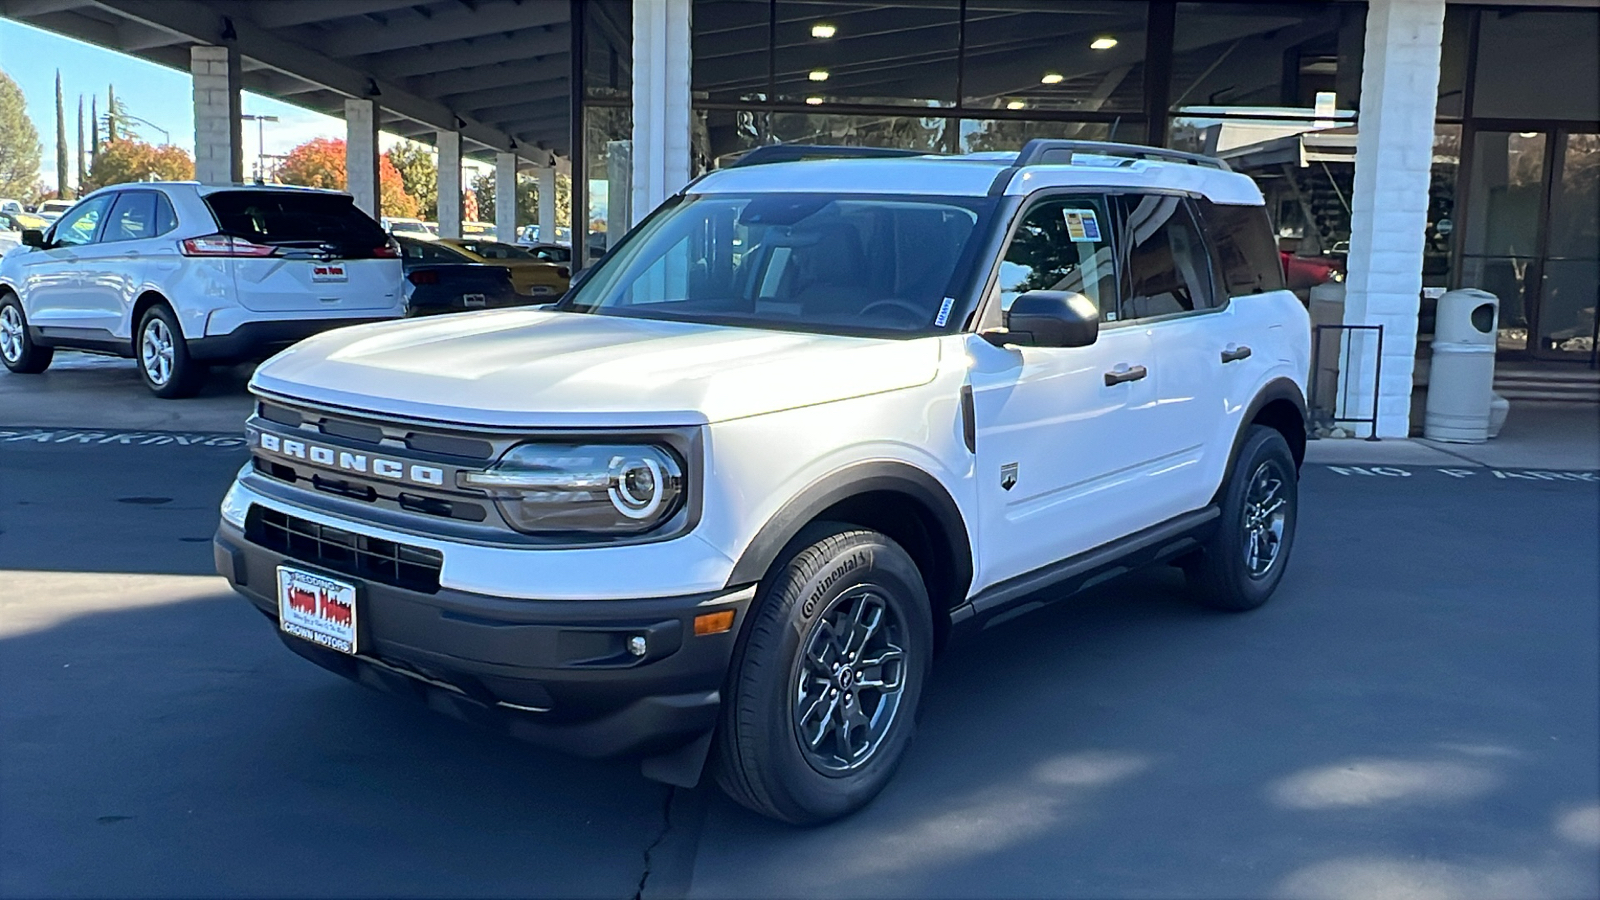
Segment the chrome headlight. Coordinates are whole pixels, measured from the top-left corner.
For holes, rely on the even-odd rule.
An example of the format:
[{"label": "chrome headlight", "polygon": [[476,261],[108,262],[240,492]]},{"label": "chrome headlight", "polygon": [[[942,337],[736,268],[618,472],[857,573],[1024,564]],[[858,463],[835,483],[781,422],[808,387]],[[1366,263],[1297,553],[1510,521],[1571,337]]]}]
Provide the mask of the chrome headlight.
[{"label": "chrome headlight", "polygon": [[464,472],[458,475],[460,486],[488,491],[507,521],[515,530],[532,534],[582,533],[624,535],[643,534],[668,521],[684,506],[685,484],[683,464],[670,449],[655,444],[554,444],[533,443],[514,446],[493,466],[482,472]]}]

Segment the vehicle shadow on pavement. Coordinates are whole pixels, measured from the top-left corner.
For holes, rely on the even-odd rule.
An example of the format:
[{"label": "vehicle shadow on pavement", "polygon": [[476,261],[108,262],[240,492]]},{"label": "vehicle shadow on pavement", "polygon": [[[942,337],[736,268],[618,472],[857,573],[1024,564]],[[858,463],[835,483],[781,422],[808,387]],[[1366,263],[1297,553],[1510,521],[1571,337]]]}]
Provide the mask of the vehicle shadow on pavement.
[{"label": "vehicle shadow on pavement", "polygon": [[545,752],[339,679],[300,660],[281,647],[272,625],[235,595],[214,589],[195,599],[63,616],[35,628],[11,615],[0,631],[0,826],[0,894],[8,896],[634,896],[642,874],[645,850],[661,829],[666,787],[642,780],[635,766],[581,761]]},{"label": "vehicle shadow on pavement", "polygon": [[[1327,507],[1308,506],[1294,560],[1275,600],[1253,614],[1214,614],[1188,605],[1176,569],[1145,571],[989,630],[938,661],[915,745],[883,796],[854,817],[809,831],[778,826],[711,796],[690,894],[697,897],[1018,897],[1195,896],[1199,897],[1592,896],[1600,886],[1600,740],[1593,495],[1417,495],[1408,503],[1380,485],[1341,497],[1317,487]],[[1462,554],[1460,547],[1492,545],[1531,514],[1559,524],[1540,550],[1510,559],[1495,553]],[[1393,532],[1371,527],[1378,511],[1402,524]],[[1362,528],[1369,542],[1353,548],[1346,531]]]}]

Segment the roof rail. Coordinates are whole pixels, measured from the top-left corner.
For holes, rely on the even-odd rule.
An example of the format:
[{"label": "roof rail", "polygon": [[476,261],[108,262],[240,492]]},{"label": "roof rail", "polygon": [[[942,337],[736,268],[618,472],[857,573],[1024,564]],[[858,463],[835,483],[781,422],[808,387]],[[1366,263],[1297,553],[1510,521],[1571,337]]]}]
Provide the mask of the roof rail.
[{"label": "roof rail", "polygon": [[780,144],[755,147],[725,168],[733,168],[772,163],[828,159],[890,158],[923,156],[930,155],[923,151],[904,149],[875,147]]},{"label": "roof rail", "polygon": [[1029,140],[1019,153],[1014,163],[1017,167],[1047,164],[1063,165],[1071,163],[1075,153],[1093,155],[1183,163],[1230,171],[1231,167],[1224,161],[1218,158],[1155,147],[1119,143],[1040,138]]}]

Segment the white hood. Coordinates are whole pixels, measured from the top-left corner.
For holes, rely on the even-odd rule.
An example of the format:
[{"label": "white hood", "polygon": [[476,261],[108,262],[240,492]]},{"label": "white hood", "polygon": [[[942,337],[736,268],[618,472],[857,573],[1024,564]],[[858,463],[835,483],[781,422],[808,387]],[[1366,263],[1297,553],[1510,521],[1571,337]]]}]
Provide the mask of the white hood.
[{"label": "white hood", "polygon": [[938,339],[887,340],[794,333],[618,317],[515,309],[375,324],[336,330],[303,341],[261,365],[251,382],[253,389],[312,402],[419,419],[505,427],[593,427],[691,425],[732,419],[921,385],[933,379],[940,359]]}]

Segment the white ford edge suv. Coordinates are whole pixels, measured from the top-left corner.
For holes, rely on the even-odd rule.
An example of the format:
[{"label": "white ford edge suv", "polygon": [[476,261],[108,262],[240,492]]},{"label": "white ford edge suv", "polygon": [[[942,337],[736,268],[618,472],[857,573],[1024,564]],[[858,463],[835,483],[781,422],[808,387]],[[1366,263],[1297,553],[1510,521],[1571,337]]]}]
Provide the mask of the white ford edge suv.
[{"label": "white ford edge suv", "polygon": [[34,374],[49,367],[55,347],[93,350],[136,359],[146,385],[160,398],[188,397],[200,388],[207,366],[264,357],[310,334],[347,324],[402,316],[401,259],[379,224],[355,207],[349,194],[283,186],[215,186],[181,182],[120,184],[93,192],[65,212],[47,232],[23,232],[23,245],[0,257],[0,359],[12,372]]},{"label": "white ford edge suv", "polygon": [[308,339],[262,365],[251,383],[259,405],[247,425],[253,457],[226,496],[214,548],[218,568],[297,653],[333,671],[585,756],[640,756],[648,776],[693,785],[707,760],[727,793],[756,811],[792,823],[818,822],[856,810],[880,790],[905,752],[936,649],[951,639],[1140,564],[1181,565],[1199,602],[1228,611],[1260,606],[1280,583],[1294,537],[1309,341],[1307,312],[1287,290],[1257,186],[1214,160],[1126,145],[1033,141],[1018,154],[941,158],[844,148],[766,148],[692,183],[619,242],[553,309],[492,311],[348,329]]}]

